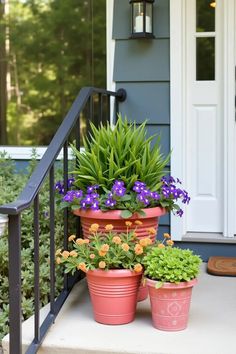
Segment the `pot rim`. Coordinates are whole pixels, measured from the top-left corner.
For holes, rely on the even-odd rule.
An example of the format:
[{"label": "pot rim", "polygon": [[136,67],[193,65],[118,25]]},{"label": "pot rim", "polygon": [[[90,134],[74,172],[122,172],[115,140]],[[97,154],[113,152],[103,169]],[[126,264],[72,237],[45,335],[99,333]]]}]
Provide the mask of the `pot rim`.
[{"label": "pot rim", "polygon": [[124,269],[113,269],[105,270],[99,269],[96,269],[92,270],[88,270],[86,273],[86,275],[92,275],[100,277],[118,277],[135,276],[142,275],[143,273],[143,271],[139,272],[135,272],[134,270]]},{"label": "pot rim", "polygon": [[[99,219],[103,219],[105,218],[109,220],[119,219],[123,219],[120,215],[122,210],[118,210],[118,209],[114,210],[102,211],[101,210],[81,209],[77,209],[73,210],[73,214],[79,216],[90,218]],[[155,207],[151,208],[145,208],[141,210],[144,211],[146,215],[144,216],[140,215],[136,212],[129,218],[127,220],[147,218],[150,217],[157,217],[166,214],[166,209],[161,207]]]},{"label": "pot rim", "polygon": [[[184,281],[177,284],[176,283],[164,282],[163,281],[163,285],[159,288],[157,289],[163,289],[161,288],[170,289],[178,289],[182,288],[193,287],[196,283],[197,285],[198,280],[199,279],[195,278],[189,281]],[[148,278],[145,278],[146,282],[147,285],[155,288],[157,282],[158,282],[157,280],[153,280]]]}]

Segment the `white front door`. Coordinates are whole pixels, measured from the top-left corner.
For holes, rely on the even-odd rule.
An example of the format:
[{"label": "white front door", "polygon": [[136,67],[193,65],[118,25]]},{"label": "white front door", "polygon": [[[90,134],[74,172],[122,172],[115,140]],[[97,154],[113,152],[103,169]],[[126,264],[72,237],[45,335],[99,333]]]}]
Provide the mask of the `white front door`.
[{"label": "white front door", "polygon": [[221,73],[223,68],[222,31],[222,16],[220,16],[220,3],[217,2],[217,7],[212,7],[211,2],[204,0],[190,0],[186,1],[187,7],[186,15],[187,20],[186,57],[186,112],[187,116],[186,125],[186,159],[187,187],[192,198],[187,213],[187,232],[215,232],[219,233],[223,232],[223,173],[224,169],[223,160],[223,116],[222,112],[223,82]]},{"label": "white front door", "polygon": [[[173,153],[172,160],[172,174],[181,177],[191,197],[191,201],[185,212],[185,218],[180,222],[172,219],[172,232],[176,233],[176,239],[180,239],[184,235],[190,233],[210,233],[221,234],[228,237],[233,237],[235,232],[236,209],[235,208],[236,190],[234,186],[235,182],[235,138],[234,97],[235,93],[234,84],[234,53],[235,37],[234,16],[235,0],[218,0],[214,1],[206,0],[170,0],[171,12],[171,135]],[[175,56],[176,50],[181,51]],[[176,89],[181,92],[176,94]]]}]

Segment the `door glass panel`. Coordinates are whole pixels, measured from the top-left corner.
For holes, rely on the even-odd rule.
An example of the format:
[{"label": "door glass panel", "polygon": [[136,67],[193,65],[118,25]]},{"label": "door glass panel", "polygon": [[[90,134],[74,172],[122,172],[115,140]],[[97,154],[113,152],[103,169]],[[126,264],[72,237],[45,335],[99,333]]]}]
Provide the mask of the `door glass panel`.
[{"label": "door glass panel", "polygon": [[215,30],[215,11],[216,1],[210,0],[196,0],[196,9],[197,13],[196,19],[197,17],[196,26],[196,31],[199,32],[214,32]]},{"label": "door glass panel", "polygon": [[200,37],[196,39],[197,48],[196,55],[197,55],[196,62],[196,79],[199,80],[215,80],[215,38],[213,37]]}]

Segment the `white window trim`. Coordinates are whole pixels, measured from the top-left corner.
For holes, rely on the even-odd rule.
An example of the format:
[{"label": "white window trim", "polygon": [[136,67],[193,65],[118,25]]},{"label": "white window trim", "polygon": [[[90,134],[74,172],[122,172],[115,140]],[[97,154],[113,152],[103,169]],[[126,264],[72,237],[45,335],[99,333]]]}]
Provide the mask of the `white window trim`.
[{"label": "white window trim", "polygon": [[[0,152],[6,152],[9,156],[11,158],[15,160],[30,160],[32,157],[32,152],[34,148],[36,151],[37,159],[39,159],[40,160],[43,156],[48,147],[46,146],[36,147],[30,146],[32,147],[12,146],[0,146]],[[73,157],[72,151],[69,147],[68,150],[68,159],[72,159]],[[63,149],[62,149],[59,154],[57,158],[57,160],[59,160],[63,159]]]},{"label": "white window trim", "polygon": [[[185,84],[185,49],[184,36],[185,30],[184,26],[185,22],[185,5],[187,0],[170,0],[170,83],[170,96],[171,104],[170,108],[171,120],[171,149],[173,149],[171,160],[171,171],[173,176],[178,176],[185,184],[186,176],[186,163],[184,157],[184,153],[186,146],[186,126],[185,97],[184,93],[186,89]],[[224,185],[225,205],[221,208],[224,215],[224,237],[234,237],[236,225],[235,224],[235,191],[234,181],[236,174],[236,170],[235,155],[236,151],[235,134],[235,113],[233,100],[235,92],[235,76],[234,72],[235,58],[232,54],[232,42],[235,46],[235,37],[234,18],[236,9],[235,0],[228,0],[224,5],[224,21],[225,25],[224,32],[224,62],[228,69],[224,74],[224,80],[225,84],[224,91],[224,116],[230,119],[225,120],[224,129],[225,153],[224,157],[225,165]],[[180,241],[186,232],[186,221],[185,216],[181,219],[171,215],[171,231],[173,239]]]}]

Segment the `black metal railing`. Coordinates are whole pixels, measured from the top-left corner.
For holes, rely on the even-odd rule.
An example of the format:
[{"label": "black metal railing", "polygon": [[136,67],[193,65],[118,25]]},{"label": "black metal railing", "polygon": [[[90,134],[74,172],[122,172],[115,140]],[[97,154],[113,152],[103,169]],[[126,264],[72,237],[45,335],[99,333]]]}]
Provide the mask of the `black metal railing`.
[{"label": "black metal railing", "polygon": [[[80,149],[80,134],[81,128],[80,123],[82,119],[87,116],[87,120],[92,120],[95,125],[110,119],[111,103],[111,97],[114,97],[115,112],[118,112],[118,104],[126,99],[126,90],[120,89],[116,92],[88,87],[82,89],[73,104],[47,149],[45,153],[32,174],[27,184],[17,200],[9,204],[0,206],[0,213],[9,215],[9,301],[10,311],[9,315],[10,333],[10,354],[22,354],[22,335],[21,330],[22,324],[21,289],[21,213],[33,205],[34,211],[33,229],[34,231],[34,338],[26,353],[32,354],[37,352],[47,331],[54,321],[75,282],[74,278],[67,276],[64,277],[64,286],[59,296],[55,300],[55,224],[54,165],[59,153],[63,148],[63,165],[64,185],[67,186],[68,174],[68,143],[72,130],[75,129],[74,138],[76,143],[76,147]],[[41,325],[39,316],[40,306],[39,265],[39,246],[40,234],[39,211],[39,194],[46,177],[49,177],[50,232],[50,309],[45,319]],[[64,246],[67,247],[68,227],[68,211],[64,210]]]}]

